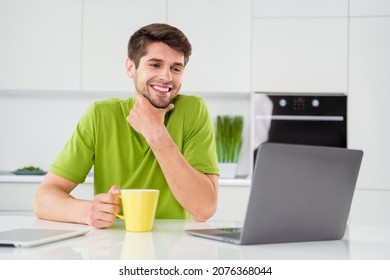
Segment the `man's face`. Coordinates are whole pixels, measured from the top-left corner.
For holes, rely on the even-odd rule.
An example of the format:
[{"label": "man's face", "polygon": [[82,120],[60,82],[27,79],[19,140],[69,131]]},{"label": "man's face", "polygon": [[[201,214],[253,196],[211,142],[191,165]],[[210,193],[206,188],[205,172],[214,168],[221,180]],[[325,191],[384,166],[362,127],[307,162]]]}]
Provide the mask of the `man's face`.
[{"label": "man's face", "polygon": [[184,54],[181,52],[173,49],[164,43],[159,42],[155,42],[150,44],[146,55],[141,58],[138,68],[136,69],[133,61],[127,59],[126,64],[128,74],[134,81],[135,88],[138,94],[142,94],[150,101],[152,105],[158,108],[164,108],[168,106],[173,98],[177,96],[181,86],[181,82],[184,69]]}]

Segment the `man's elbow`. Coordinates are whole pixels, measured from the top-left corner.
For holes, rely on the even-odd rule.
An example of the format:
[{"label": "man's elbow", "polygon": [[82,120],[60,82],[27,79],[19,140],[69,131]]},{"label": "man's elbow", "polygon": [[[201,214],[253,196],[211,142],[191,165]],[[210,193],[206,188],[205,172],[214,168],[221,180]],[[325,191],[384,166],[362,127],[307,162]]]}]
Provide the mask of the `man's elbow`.
[{"label": "man's elbow", "polygon": [[204,222],[211,218],[215,213],[217,208],[217,204],[215,203],[216,204],[211,207],[210,207],[207,209],[201,209],[204,211],[198,211],[198,212],[193,214],[193,218],[194,218],[196,222]]},{"label": "man's elbow", "polygon": [[42,214],[41,216],[42,211],[40,206],[41,204],[39,202],[39,196],[40,195],[36,194],[35,195],[32,202],[32,208],[34,213],[37,218],[42,218]]},{"label": "man's elbow", "polygon": [[42,198],[42,194],[38,191],[34,196],[32,203],[32,208],[34,213],[37,218],[44,219],[46,218],[46,212],[48,211],[45,211],[44,199]]}]

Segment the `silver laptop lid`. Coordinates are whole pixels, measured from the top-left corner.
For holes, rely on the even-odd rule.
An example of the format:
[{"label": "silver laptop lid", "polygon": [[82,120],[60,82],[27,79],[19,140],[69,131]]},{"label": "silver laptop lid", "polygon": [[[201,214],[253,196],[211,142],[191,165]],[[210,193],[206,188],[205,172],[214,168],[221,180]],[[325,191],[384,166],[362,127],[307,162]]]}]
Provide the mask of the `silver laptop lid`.
[{"label": "silver laptop lid", "polygon": [[362,151],[342,148],[296,145],[271,143],[264,143],[259,148],[253,177],[249,202],[240,243],[242,244],[290,242],[339,239],[343,237],[345,230],[363,153]]},{"label": "silver laptop lid", "polygon": [[29,228],[19,228],[0,232],[0,246],[27,247],[32,247],[44,244],[62,240],[78,236],[83,235],[90,230],[87,228],[70,230],[58,229],[51,229]]}]

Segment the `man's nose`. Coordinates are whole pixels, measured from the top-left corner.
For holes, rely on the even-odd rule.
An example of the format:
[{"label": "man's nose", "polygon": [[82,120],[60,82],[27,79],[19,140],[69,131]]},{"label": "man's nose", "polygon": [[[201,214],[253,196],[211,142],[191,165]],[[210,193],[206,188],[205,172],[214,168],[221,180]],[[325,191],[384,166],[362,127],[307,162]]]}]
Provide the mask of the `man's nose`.
[{"label": "man's nose", "polygon": [[168,66],[168,68],[162,68],[161,73],[160,71],[160,76],[162,80],[167,81],[172,81],[172,75],[171,70]]}]

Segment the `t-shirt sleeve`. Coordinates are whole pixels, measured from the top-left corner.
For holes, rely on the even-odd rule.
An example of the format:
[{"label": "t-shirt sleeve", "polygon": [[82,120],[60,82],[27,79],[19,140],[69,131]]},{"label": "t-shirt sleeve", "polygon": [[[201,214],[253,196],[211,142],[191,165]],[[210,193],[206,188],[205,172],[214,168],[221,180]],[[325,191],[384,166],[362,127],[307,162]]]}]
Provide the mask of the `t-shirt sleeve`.
[{"label": "t-shirt sleeve", "polygon": [[76,183],[83,183],[94,163],[95,148],[94,138],[95,133],[94,124],[94,105],[92,105],[84,114],[78,123],[74,131],[53,163],[50,168],[49,171],[57,175]]},{"label": "t-shirt sleeve", "polygon": [[189,117],[187,121],[186,129],[187,133],[184,139],[184,144],[183,155],[193,167],[204,173],[213,174],[219,174],[214,133],[213,124],[206,105],[201,97],[196,99],[196,100],[188,110],[192,111],[191,114],[185,114]]}]

